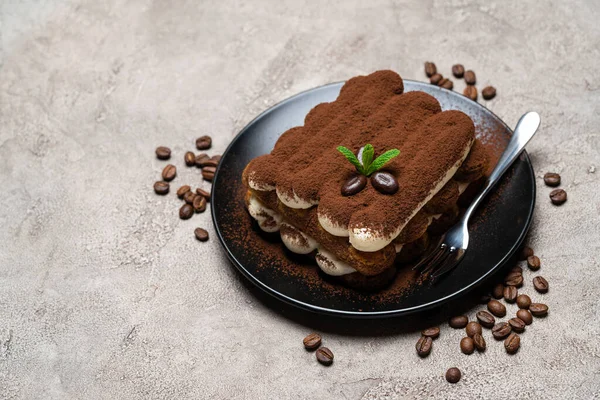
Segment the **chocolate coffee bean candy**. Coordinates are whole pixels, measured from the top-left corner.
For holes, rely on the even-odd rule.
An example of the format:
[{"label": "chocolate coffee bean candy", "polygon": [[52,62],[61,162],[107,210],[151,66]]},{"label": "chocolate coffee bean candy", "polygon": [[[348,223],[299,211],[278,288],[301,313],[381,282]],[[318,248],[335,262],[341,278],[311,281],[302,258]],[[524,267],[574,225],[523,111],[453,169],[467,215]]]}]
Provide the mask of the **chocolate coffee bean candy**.
[{"label": "chocolate coffee bean candy", "polygon": [[210,192],[207,191],[200,188],[197,188],[196,191],[197,194],[205,198],[207,202],[210,202]]},{"label": "chocolate coffee bean candy", "polygon": [[521,287],[523,283],[523,277],[521,273],[512,272],[506,277],[504,283],[509,286]]},{"label": "chocolate coffee bean candy", "polygon": [[492,86],[486,86],[482,91],[482,96],[485,100],[489,100],[495,97],[496,93],[496,89]]},{"label": "chocolate coffee bean candy", "polygon": [[393,194],[397,192],[399,187],[398,183],[395,177],[391,174],[387,172],[375,172],[371,177],[371,183],[374,188],[378,191],[383,194]]},{"label": "chocolate coffee bean candy", "polygon": [[204,163],[209,160],[210,160],[210,157],[205,153],[201,153],[195,156],[195,164],[197,167],[201,167],[205,166]]},{"label": "chocolate coffee bean candy", "polygon": [[486,350],[486,344],[485,340],[481,334],[476,333],[473,337],[473,340],[475,348],[480,352],[482,352]]},{"label": "chocolate coffee bean candy", "polygon": [[183,199],[186,203],[191,204],[192,204],[194,200],[197,196],[194,192],[189,191],[184,194]]},{"label": "chocolate coffee bean candy", "polygon": [[167,160],[169,159],[171,155],[171,151],[168,147],[160,146],[161,147],[157,147],[155,152],[158,159],[163,160]]},{"label": "chocolate coffee bean candy", "polygon": [[316,352],[316,357],[319,363],[320,363],[327,366],[331,365],[333,362],[334,356],[330,349],[326,347],[320,347]]},{"label": "chocolate coffee bean candy", "polygon": [[464,74],[464,79],[467,85],[475,85],[476,83],[476,77],[475,73],[471,70],[467,70]]},{"label": "chocolate coffee bean candy", "polygon": [[449,369],[448,369],[445,375],[447,382],[452,383],[456,383],[460,381],[461,377],[461,372],[458,368],[454,367]]},{"label": "chocolate coffee bean candy", "polygon": [[176,168],[174,165],[170,164],[166,166],[165,167],[162,172],[162,176],[163,180],[168,182],[173,180],[176,176]]},{"label": "chocolate coffee bean candy", "polygon": [[439,327],[431,327],[422,331],[422,336],[430,337],[433,339],[439,337],[440,331]]},{"label": "chocolate coffee bean candy", "polygon": [[560,185],[561,181],[561,177],[560,175],[556,173],[549,172],[545,174],[543,178],[546,185],[551,187],[555,187]]},{"label": "chocolate coffee bean candy", "polygon": [[431,351],[432,347],[432,338],[430,337],[425,336],[421,336],[416,345],[417,354],[421,357],[425,357],[429,355]]},{"label": "chocolate coffee bean candy", "polygon": [[490,301],[487,306],[488,310],[494,315],[497,317],[504,317],[506,314],[506,308],[503,304],[496,300],[490,300]]},{"label": "chocolate coffee bean candy", "polygon": [[186,203],[181,207],[179,211],[179,215],[181,219],[186,220],[192,217],[194,213],[193,207],[189,204]]},{"label": "chocolate coffee bean candy", "polygon": [[508,354],[514,354],[519,350],[520,346],[520,339],[519,335],[513,332],[508,336],[504,342],[504,346]]},{"label": "chocolate coffee bean candy", "polygon": [[503,297],[504,289],[504,285],[501,283],[499,283],[495,285],[492,291],[492,295],[495,299],[499,299]]},{"label": "chocolate coffee bean candy", "polygon": [[501,322],[497,324],[492,328],[492,334],[494,338],[498,340],[502,339],[506,337],[511,333],[512,329],[510,325],[506,322]]},{"label": "chocolate coffee bean candy", "polygon": [[469,337],[463,337],[460,342],[460,346],[461,352],[468,355],[473,353],[475,349],[473,339]]},{"label": "chocolate coffee bean candy", "polygon": [[437,73],[430,77],[430,83],[434,85],[438,85],[438,84],[443,78],[444,77],[440,74],[437,74]]},{"label": "chocolate coffee bean candy", "polygon": [[361,174],[359,175],[354,175],[347,180],[343,185],[341,189],[341,194],[344,196],[351,196],[356,194],[363,190],[366,186],[368,180],[366,176]]},{"label": "chocolate coffee bean candy", "polygon": [[187,166],[194,166],[195,164],[195,156],[193,152],[186,152],[184,156],[184,161]]},{"label": "chocolate coffee bean candy", "polygon": [[461,316],[456,316],[451,318],[449,321],[449,326],[455,329],[461,329],[466,327],[468,323],[468,317],[464,315],[459,315]]},{"label": "chocolate coffee bean candy", "polygon": [[517,297],[516,302],[519,308],[522,309],[528,309],[531,304],[531,299],[528,295],[524,294],[522,294]]},{"label": "chocolate coffee bean candy", "polygon": [[462,78],[464,74],[465,70],[463,65],[461,64],[456,64],[452,66],[452,74],[457,78]]},{"label": "chocolate coffee bean candy", "polygon": [[481,325],[478,322],[472,321],[467,324],[467,325],[465,329],[467,336],[472,337],[477,333],[480,334],[482,333],[482,329]]},{"label": "chocolate coffee bean candy", "polygon": [[165,195],[169,193],[170,186],[169,183],[162,181],[156,181],[154,185],[154,189],[155,193],[161,195]]},{"label": "chocolate coffee bean candy", "polygon": [[546,315],[547,315],[548,310],[548,306],[542,303],[532,303],[529,308],[529,310],[533,316],[538,317],[542,317]]},{"label": "chocolate coffee bean candy", "polygon": [[204,179],[208,181],[212,181],[214,177],[216,169],[215,167],[205,167],[202,169],[202,173],[203,179]]},{"label": "chocolate coffee bean candy", "polygon": [[202,242],[204,242],[208,240],[209,239],[209,235],[207,231],[205,229],[201,228],[196,228],[194,231],[194,232],[196,239]]},{"label": "chocolate coffee bean candy", "polygon": [[312,334],[307,335],[303,340],[304,347],[308,350],[314,350],[318,348],[321,344],[322,341],[321,336],[315,333],[310,333]]},{"label": "chocolate coffee bean candy", "polygon": [[207,203],[206,199],[202,196],[198,195],[197,194],[193,200],[192,205],[196,213],[201,213],[205,211]]},{"label": "chocolate coffee bean candy", "polygon": [[512,330],[516,332],[521,333],[525,330],[526,325],[524,321],[517,317],[518,318],[511,318],[508,322]]},{"label": "chocolate coffee bean candy", "polygon": [[519,254],[519,261],[523,261],[528,259],[528,257],[530,257],[534,255],[534,250],[527,246],[524,246]]},{"label": "chocolate coffee bean candy", "polygon": [[524,309],[521,309],[517,311],[517,318],[518,318],[523,321],[526,325],[530,325],[533,321],[533,318],[531,314],[528,310]]},{"label": "chocolate coffee bean candy", "polygon": [[485,294],[480,297],[480,304],[487,304],[491,298],[491,295],[489,294]]},{"label": "chocolate coffee bean candy", "polygon": [[506,286],[504,289],[504,300],[508,303],[513,303],[515,302],[518,295],[518,291],[516,287],[512,286]]},{"label": "chocolate coffee bean candy", "polygon": [[436,65],[432,62],[425,62],[425,72],[428,78],[436,74],[437,70]]},{"label": "chocolate coffee bean candy", "polygon": [[489,328],[493,327],[495,323],[495,319],[491,314],[486,311],[481,311],[477,312],[476,317],[480,324],[484,327]]},{"label": "chocolate coffee bean candy", "polygon": [[474,101],[476,101],[478,96],[477,90],[475,86],[469,85],[467,85],[464,90],[463,93],[463,95]]},{"label": "chocolate coffee bean candy", "polygon": [[527,264],[529,268],[533,271],[534,271],[538,270],[541,266],[541,262],[539,258],[536,256],[533,255],[527,258]]},{"label": "chocolate coffee bean candy", "polygon": [[212,140],[210,136],[205,135],[196,139],[196,146],[198,150],[205,150],[210,148],[212,144]]},{"label": "chocolate coffee bean candy", "polygon": [[453,82],[445,77],[438,82],[438,86],[450,90],[453,88]]},{"label": "chocolate coffee bean candy", "polygon": [[550,195],[551,202],[555,205],[560,205],[564,204],[567,200],[567,192],[562,189],[555,189],[551,191],[549,197]]},{"label": "chocolate coffee bean candy", "polygon": [[186,193],[190,192],[191,188],[189,185],[183,185],[177,190],[177,194],[178,198],[183,199],[183,198]]},{"label": "chocolate coffee bean candy", "polygon": [[516,266],[514,267],[509,271],[512,272],[516,272],[522,274],[523,270],[520,266]]},{"label": "chocolate coffee bean candy", "polygon": [[549,289],[549,285],[546,279],[540,276],[537,276],[533,278],[533,284],[535,289],[540,293],[547,293]]}]

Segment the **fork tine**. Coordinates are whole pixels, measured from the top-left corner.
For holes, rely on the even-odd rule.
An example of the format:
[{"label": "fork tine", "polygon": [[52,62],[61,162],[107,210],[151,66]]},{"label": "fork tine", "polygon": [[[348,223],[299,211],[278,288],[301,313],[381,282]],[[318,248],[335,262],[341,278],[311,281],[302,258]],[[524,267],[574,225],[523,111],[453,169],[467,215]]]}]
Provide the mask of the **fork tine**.
[{"label": "fork tine", "polygon": [[427,274],[433,271],[437,270],[438,266],[444,263],[446,260],[450,255],[450,254],[447,250],[446,252],[447,246],[445,246],[443,250],[445,250],[444,251],[438,254],[438,256],[431,260],[431,261],[427,266],[426,268],[421,271],[421,275]]},{"label": "fork tine", "polygon": [[445,250],[445,244],[440,245],[438,244],[433,250],[416,265],[413,268],[413,270],[418,270],[421,268],[425,265],[429,264],[430,260],[431,260],[439,254]]},{"label": "fork tine", "polygon": [[433,272],[432,277],[434,280],[455,268],[463,259],[464,251],[463,249],[459,249],[452,253],[457,255],[451,258],[449,262],[447,262],[443,265],[441,265]]}]

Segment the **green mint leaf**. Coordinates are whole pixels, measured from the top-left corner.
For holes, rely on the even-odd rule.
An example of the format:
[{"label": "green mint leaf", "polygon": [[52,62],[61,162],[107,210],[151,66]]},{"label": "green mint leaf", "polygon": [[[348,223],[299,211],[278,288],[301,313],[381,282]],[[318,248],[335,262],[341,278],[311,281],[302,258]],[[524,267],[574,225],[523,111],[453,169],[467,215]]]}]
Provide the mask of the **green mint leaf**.
[{"label": "green mint leaf", "polygon": [[363,149],[362,154],[362,163],[364,171],[368,170],[373,160],[374,154],[374,149],[372,145],[370,144],[366,144]]},{"label": "green mint leaf", "polygon": [[363,167],[360,162],[351,150],[343,146],[339,146],[338,145],[337,150],[344,155],[349,162],[352,163],[361,174],[364,174],[365,169],[364,171]]},{"label": "green mint leaf", "polygon": [[365,175],[369,176],[380,169],[391,160],[399,155],[400,151],[397,149],[393,149],[387,151],[375,159],[366,171]]}]

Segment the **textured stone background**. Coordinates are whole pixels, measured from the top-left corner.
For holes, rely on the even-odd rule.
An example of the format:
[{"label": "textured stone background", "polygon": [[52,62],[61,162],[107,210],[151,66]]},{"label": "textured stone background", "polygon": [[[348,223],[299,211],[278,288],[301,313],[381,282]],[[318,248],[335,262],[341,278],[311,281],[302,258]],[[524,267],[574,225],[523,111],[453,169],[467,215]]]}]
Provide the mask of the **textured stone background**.
[{"label": "textured stone background", "polygon": [[[598,254],[600,247],[600,70],[600,3],[596,1],[388,1],[201,1],[91,0],[57,1],[5,0],[0,2],[0,352],[0,398],[40,399],[99,398],[269,398],[370,399],[395,398],[600,398],[600,284]],[[509,357],[488,333],[488,353],[465,356],[457,351],[461,333],[444,326],[430,358],[421,360],[413,352],[422,320],[347,322],[298,313],[268,300],[245,284],[228,263],[216,240],[202,244],[193,239],[194,226],[210,227],[209,212],[185,222],[177,218],[178,199],[154,195],[151,188],[163,165],[152,155],[157,144],[173,147],[176,163],[201,133],[214,136],[214,152],[222,152],[234,134],[263,109],[299,91],[384,68],[398,70],[403,77],[423,79],[422,62],[432,59],[447,76],[454,62],[476,70],[481,87],[489,82],[498,88],[498,98],[485,104],[512,126],[525,110],[538,110],[543,118],[542,130],[528,148],[538,177],[538,204],[529,241],[544,262],[541,272],[550,281],[551,291],[542,298],[551,306],[551,315],[526,329],[519,354]],[[337,357],[333,367],[323,368],[301,346],[301,338],[316,328]],[[540,177],[549,169],[561,173],[570,200],[560,209],[551,205]],[[442,375],[449,366],[460,366],[465,376],[458,385],[447,385]],[[199,172],[181,168],[177,183],[200,182]],[[479,307],[469,305],[471,317]]]}]

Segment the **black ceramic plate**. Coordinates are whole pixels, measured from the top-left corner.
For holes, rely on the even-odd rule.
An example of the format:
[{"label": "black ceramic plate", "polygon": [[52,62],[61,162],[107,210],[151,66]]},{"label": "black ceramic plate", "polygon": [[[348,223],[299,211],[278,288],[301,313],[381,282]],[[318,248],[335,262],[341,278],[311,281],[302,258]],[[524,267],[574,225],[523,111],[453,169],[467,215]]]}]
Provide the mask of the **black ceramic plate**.
[{"label": "black ceramic plate", "polygon": [[[341,292],[321,291],[301,277],[281,273],[277,267],[278,259],[272,261],[273,268],[261,266],[265,256],[254,243],[276,239],[261,236],[256,227],[252,228],[251,218],[245,213],[241,177],[244,168],[253,158],[270,152],[279,136],[289,128],[303,124],[304,117],[316,104],[335,100],[343,83],[334,83],[298,94],[269,109],[256,118],[237,135],[223,155],[213,183],[211,205],[213,221],[219,238],[234,266],[255,285],[279,299],[301,308],[322,313],[354,317],[381,317],[402,315],[440,305],[474,288],[504,264],[518,249],[526,234],[530,224],[535,202],[535,182],[533,170],[527,154],[523,153],[487,200],[473,217],[470,228],[470,246],[463,261],[456,269],[433,285],[417,285],[396,298],[383,301],[377,297],[346,290]],[[479,104],[457,93],[423,83],[405,80],[405,91],[421,90],[437,98],[444,110],[453,109],[463,111],[474,120],[478,137],[498,148],[506,143],[512,132],[497,116]],[[279,256],[287,264],[298,262],[298,268],[313,268],[310,261],[299,261],[282,251]]]}]

